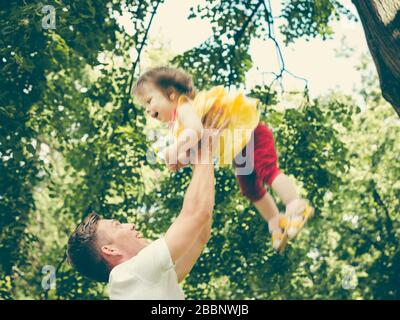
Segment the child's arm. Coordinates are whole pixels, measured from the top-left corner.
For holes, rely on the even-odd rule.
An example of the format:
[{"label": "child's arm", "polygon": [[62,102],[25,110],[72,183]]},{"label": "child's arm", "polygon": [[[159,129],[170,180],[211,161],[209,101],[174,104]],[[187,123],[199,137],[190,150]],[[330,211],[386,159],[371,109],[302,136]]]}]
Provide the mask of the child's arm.
[{"label": "child's arm", "polygon": [[183,103],[179,108],[177,115],[178,119],[183,125],[184,129],[175,143],[168,147],[165,153],[168,164],[176,164],[179,159],[186,158],[186,154],[188,150],[197,145],[198,141],[200,141],[202,134],[203,126],[200,118],[197,114],[193,106],[189,103]]}]

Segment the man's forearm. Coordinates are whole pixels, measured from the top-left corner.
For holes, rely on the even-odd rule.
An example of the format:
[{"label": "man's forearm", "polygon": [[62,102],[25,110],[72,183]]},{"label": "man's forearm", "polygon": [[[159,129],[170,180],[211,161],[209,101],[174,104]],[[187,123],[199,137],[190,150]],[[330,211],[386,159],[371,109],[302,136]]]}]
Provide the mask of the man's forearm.
[{"label": "man's forearm", "polygon": [[[187,190],[181,212],[177,218],[166,233],[165,238],[170,251],[172,260],[175,262],[186,254],[198,240],[203,227],[208,223],[210,223],[214,204],[214,168],[213,164],[193,165],[193,171],[192,180]],[[186,267],[191,265],[185,262]]]},{"label": "man's forearm", "polygon": [[181,214],[188,215],[200,212],[212,212],[214,204],[215,199],[214,174],[214,166],[211,160],[209,164],[197,164],[193,165],[193,173],[191,182],[186,192],[182,208]]},{"label": "man's forearm", "polygon": [[178,282],[180,282],[189,274],[204,248],[204,247],[209,240],[210,240],[212,219],[210,219],[208,223],[204,225],[204,226],[197,238],[193,244],[189,249],[176,263],[175,271],[176,271],[178,278]]},{"label": "man's forearm", "polygon": [[[199,240],[203,245],[208,239],[204,236],[200,237],[204,227],[211,222],[213,208],[215,199],[214,180],[214,167],[212,159],[212,150],[213,144],[208,143],[211,138],[220,134],[220,129],[205,136],[205,145],[202,143],[197,155],[201,159],[199,164],[192,164],[193,171],[191,182],[186,192],[181,212],[177,218],[167,231],[165,236],[165,240],[170,251],[171,257],[175,263],[185,255],[185,259],[181,260],[181,275],[185,275],[185,270],[190,269],[194,262],[193,261],[201,250],[201,246],[196,250],[195,254],[186,255]],[[208,115],[204,120],[207,128],[215,128],[215,123],[218,119],[218,113],[217,116],[212,122]],[[224,123],[221,127],[221,131],[228,124]]]},{"label": "man's forearm", "polygon": [[184,153],[193,147],[195,147],[200,140],[202,136],[202,127],[194,129],[186,129],[182,132],[177,140],[176,145],[176,150],[178,155]]}]

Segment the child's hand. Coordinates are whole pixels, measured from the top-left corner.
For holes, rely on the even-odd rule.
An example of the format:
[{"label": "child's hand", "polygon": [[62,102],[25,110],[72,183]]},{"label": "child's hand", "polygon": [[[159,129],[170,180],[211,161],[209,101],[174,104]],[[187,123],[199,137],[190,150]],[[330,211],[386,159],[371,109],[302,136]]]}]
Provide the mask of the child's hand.
[{"label": "child's hand", "polygon": [[177,154],[176,145],[174,144],[172,145],[171,145],[164,150],[164,159],[167,166],[172,165],[176,165],[177,163]]},{"label": "child's hand", "polygon": [[[184,167],[189,163],[185,163],[185,158],[185,154],[180,155],[182,158],[178,157],[177,152],[177,148],[175,144],[172,145],[165,149],[164,153],[164,157],[166,165],[169,171],[175,172],[176,171],[183,167]],[[189,149],[187,153],[188,155],[189,151]]]},{"label": "child's hand", "polygon": [[178,169],[178,164],[167,164],[167,169],[172,172],[176,172]]},{"label": "child's hand", "polygon": [[177,163],[173,163],[167,164],[167,168],[171,171],[174,172],[182,168],[187,166],[189,164],[188,159],[188,158],[190,154],[190,150],[189,150],[185,153],[184,153],[179,156],[178,157]]},{"label": "child's hand", "polygon": [[180,169],[187,166],[187,164],[183,164],[179,162],[176,164],[167,165],[168,170],[172,172],[175,172]]}]

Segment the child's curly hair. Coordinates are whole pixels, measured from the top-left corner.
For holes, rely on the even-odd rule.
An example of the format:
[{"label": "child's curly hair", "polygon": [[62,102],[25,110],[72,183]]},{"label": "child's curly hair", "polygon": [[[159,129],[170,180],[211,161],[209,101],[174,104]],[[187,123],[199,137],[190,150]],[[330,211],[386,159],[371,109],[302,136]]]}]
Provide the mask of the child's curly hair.
[{"label": "child's curly hair", "polygon": [[194,99],[196,92],[193,83],[192,77],[181,69],[170,67],[163,66],[153,68],[147,71],[138,78],[134,86],[132,86],[131,93],[134,96],[140,96],[140,92],[141,88],[144,83],[149,82],[155,85],[159,88],[166,97],[169,95],[171,88],[175,89],[179,94],[183,94],[188,96],[189,98]]}]

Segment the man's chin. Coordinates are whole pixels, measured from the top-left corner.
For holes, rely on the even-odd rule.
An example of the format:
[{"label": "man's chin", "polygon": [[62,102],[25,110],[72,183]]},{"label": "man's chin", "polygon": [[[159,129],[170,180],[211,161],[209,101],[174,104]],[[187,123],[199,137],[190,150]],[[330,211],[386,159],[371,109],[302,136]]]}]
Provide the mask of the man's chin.
[{"label": "man's chin", "polygon": [[141,240],[140,238],[141,245],[142,243],[145,247],[146,246],[151,243],[150,242],[150,241],[146,239],[142,238]]},{"label": "man's chin", "polygon": [[142,247],[147,246],[150,242],[150,241],[144,238],[138,237],[135,238],[135,243]]}]

